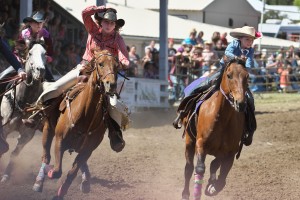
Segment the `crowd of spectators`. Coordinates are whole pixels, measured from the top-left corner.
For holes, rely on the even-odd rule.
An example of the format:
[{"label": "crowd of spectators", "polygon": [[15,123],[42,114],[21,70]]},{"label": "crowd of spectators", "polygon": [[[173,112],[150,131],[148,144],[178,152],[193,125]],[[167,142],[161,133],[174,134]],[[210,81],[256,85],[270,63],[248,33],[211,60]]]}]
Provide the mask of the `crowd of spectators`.
[{"label": "crowd of spectators", "polygon": [[[209,40],[204,40],[203,37],[205,33],[201,30],[192,29],[184,40],[179,44],[174,44],[172,37],[168,41],[168,71],[170,75],[177,76],[185,86],[194,80],[202,76],[207,76],[211,73],[219,68],[219,60],[221,59],[228,44],[227,38],[227,32],[214,32]],[[250,79],[252,91],[260,91],[273,90],[282,91],[299,90],[300,58],[300,51],[292,46],[287,49],[281,48],[277,51],[272,51],[265,49],[255,52],[255,63],[254,67],[251,71]],[[66,22],[59,13],[55,13],[51,8],[49,1],[33,0],[34,10],[43,10],[46,14],[46,21],[45,25],[52,37],[54,54],[51,69],[53,74],[63,75],[69,71],[79,63],[84,52],[85,48],[87,34],[85,30],[80,30],[78,39],[76,43],[69,41],[66,35]],[[130,77],[134,77],[155,79],[159,79],[159,50],[155,47],[157,42],[153,40],[145,47],[143,56],[138,55],[136,45],[128,46],[130,65],[127,75]],[[0,0],[0,31],[1,37],[5,39],[13,51],[13,49],[20,30],[19,18],[20,0]],[[5,66],[4,60],[0,59],[1,66]]]},{"label": "crowd of spectators", "polygon": [[[59,13],[56,13],[52,10],[50,2],[47,0],[42,1],[40,0],[33,0],[33,10],[39,10],[44,12],[46,17],[45,24],[44,22],[45,27],[49,32],[53,42],[53,47],[54,53],[51,64],[50,69],[54,75],[61,76],[68,72],[80,62],[85,49],[87,34],[85,30],[80,30],[78,36],[79,37],[75,43],[69,40],[67,36],[66,22]],[[0,0],[0,25],[4,25],[0,29],[2,30],[0,33],[1,37],[5,39],[13,51],[19,34],[24,24],[20,25],[19,20],[20,0]],[[1,66],[6,66],[7,62],[0,58]]]}]

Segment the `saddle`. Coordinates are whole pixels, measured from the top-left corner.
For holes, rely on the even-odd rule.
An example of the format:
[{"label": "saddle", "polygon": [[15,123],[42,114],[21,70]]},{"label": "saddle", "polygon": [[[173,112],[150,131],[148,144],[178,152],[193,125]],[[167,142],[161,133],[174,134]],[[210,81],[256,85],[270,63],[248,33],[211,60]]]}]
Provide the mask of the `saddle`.
[{"label": "saddle", "polygon": [[182,128],[179,125],[180,121],[187,116],[190,112],[190,111],[194,111],[198,109],[202,102],[209,98],[213,93],[215,91],[214,88],[216,87],[212,86],[206,90],[192,94],[193,95],[188,96],[185,98],[183,100],[180,104],[177,110],[178,115],[176,119],[174,120],[173,125],[176,129]]},{"label": "saddle", "polygon": [[61,112],[63,112],[66,108],[68,103],[72,102],[79,94],[85,87],[86,85],[86,83],[79,83],[81,84],[77,84],[70,89],[68,91],[64,96],[64,97],[59,106],[60,113]]},{"label": "saddle", "polygon": [[69,103],[77,97],[79,93],[83,90],[86,85],[86,83],[88,80],[88,76],[84,75],[80,75],[77,79],[77,84],[68,90],[66,94],[63,94],[64,97],[59,106],[59,110],[62,112],[64,111],[67,106],[67,103]]}]

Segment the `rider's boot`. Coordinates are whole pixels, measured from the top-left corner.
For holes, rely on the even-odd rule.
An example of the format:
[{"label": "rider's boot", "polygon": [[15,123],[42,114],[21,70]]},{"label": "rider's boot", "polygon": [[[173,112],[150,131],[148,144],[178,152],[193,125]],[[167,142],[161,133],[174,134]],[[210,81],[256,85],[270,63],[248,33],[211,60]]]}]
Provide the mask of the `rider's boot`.
[{"label": "rider's boot", "polygon": [[[222,69],[221,67],[217,72],[208,77],[203,82],[202,81],[198,87],[193,90],[189,96],[196,94],[199,94],[207,90],[211,87],[213,86],[216,88],[218,88],[220,84],[222,75],[224,71],[223,67]],[[179,129],[181,128],[182,119],[186,116],[189,111],[190,110],[178,110],[178,114],[176,118],[173,122],[173,124],[174,128]]]},{"label": "rider's boot", "polygon": [[255,115],[255,110],[254,99],[252,94],[250,90],[248,89],[246,97],[247,97],[247,106],[245,114],[245,131],[243,139],[243,144],[247,146],[251,145],[252,143],[254,133],[257,127],[257,125]]},{"label": "rider's boot", "polygon": [[112,149],[117,152],[121,152],[125,146],[125,142],[122,135],[122,131],[121,131],[120,127],[117,122],[110,117],[109,118],[107,121],[108,131],[108,136],[110,139],[110,144]]}]

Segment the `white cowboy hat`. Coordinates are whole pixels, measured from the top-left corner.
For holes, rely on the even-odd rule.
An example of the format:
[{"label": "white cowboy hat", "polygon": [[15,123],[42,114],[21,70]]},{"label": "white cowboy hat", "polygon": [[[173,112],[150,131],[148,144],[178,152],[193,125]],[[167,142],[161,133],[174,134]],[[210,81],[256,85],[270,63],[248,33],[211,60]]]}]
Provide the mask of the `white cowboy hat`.
[{"label": "white cowboy hat", "polygon": [[254,27],[246,26],[245,26],[241,28],[236,28],[231,31],[230,32],[230,36],[234,37],[235,38],[239,38],[247,36],[248,37],[253,37],[254,39],[261,38],[263,37],[261,36],[263,36],[261,32],[257,32]]}]

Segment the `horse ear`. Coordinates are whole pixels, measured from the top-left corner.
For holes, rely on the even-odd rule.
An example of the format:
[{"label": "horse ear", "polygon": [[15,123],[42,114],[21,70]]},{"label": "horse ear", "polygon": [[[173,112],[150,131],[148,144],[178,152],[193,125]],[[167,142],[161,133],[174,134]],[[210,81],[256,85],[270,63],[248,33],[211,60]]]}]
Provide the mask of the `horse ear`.
[{"label": "horse ear", "polygon": [[92,53],[93,55],[97,55],[102,51],[98,48],[95,48],[93,50],[92,48]]},{"label": "horse ear", "polygon": [[223,55],[223,59],[224,63],[230,62],[229,61],[230,59],[225,55]]},{"label": "horse ear", "polygon": [[40,37],[38,40],[39,43],[41,44],[45,44],[45,41],[44,37]]}]

